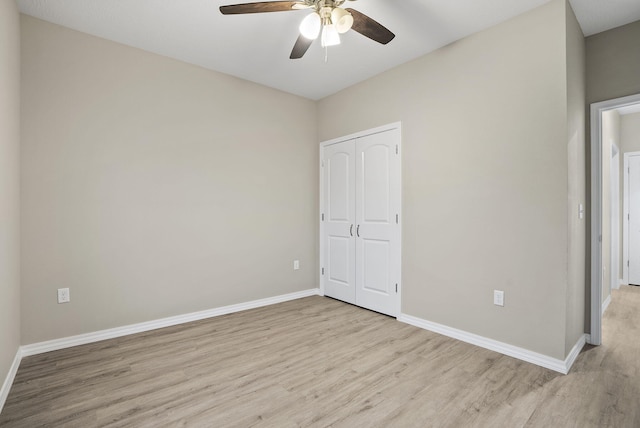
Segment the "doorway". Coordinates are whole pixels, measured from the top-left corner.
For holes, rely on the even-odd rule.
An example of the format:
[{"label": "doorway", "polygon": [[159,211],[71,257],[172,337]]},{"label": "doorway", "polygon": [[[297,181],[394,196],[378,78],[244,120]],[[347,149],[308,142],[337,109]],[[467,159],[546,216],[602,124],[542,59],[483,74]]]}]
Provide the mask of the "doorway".
[{"label": "doorway", "polygon": [[[640,151],[624,153],[624,210],[627,219],[623,219],[624,229],[623,237],[624,243],[624,259],[626,262],[626,268],[624,272],[624,279],[626,284],[633,285],[640,285],[640,174]],[[638,116],[638,124],[640,128],[640,116]]]},{"label": "doorway", "polygon": [[[610,297],[611,290],[620,287],[620,266],[623,272],[623,283],[627,278],[628,262],[627,243],[623,247],[623,257],[620,261],[620,224],[627,225],[623,220],[629,214],[626,207],[620,212],[620,154],[632,150],[620,140],[620,116],[640,114],[640,94],[591,104],[591,281],[590,330],[589,343],[599,346],[602,342],[602,316]],[[629,188],[627,184],[623,189],[624,193]]]}]

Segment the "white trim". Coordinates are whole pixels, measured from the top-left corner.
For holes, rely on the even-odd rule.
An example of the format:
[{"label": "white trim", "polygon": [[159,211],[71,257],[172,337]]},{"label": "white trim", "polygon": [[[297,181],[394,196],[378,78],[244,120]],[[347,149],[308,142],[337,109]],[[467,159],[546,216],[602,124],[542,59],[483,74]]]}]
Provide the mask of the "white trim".
[{"label": "white trim", "polygon": [[401,130],[401,121],[396,122],[362,131],[351,134],[337,138],[321,142],[320,144],[322,148],[329,145],[336,144],[342,142],[375,134],[395,129]]},{"label": "white trim", "polygon": [[625,115],[639,113],[640,111],[640,104],[634,104],[636,105],[625,106],[627,107],[622,107],[618,109],[618,113],[621,115]]},{"label": "white trim", "polygon": [[1,413],[13,383],[19,366],[21,362],[23,356],[21,347],[17,349],[16,354],[5,379],[0,390],[0,413]]},{"label": "white trim", "polygon": [[602,314],[604,315],[605,312],[611,302],[611,295],[609,295],[602,304]]},{"label": "white trim", "polygon": [[226,306],[171,317],[94,332],[26,345],[21,347],[23,357],[100,341],[176,325],[261,307],[319,294],[319,290],[314,288],[288,294]]},{"label": "white trim", "polygon": [[401,122],[396,122],[399,132],[398,152],[399,158],[399,166],[400,170],[399,177],[399,187],[398,204],[399,228],[397,233],[399,245],[398,246],[398,255],[397,278],[398,282],[396,315],[402,314],[402,292],[403,288],[402,275],[402,258],[403,214],[403,160],[403,136]]},{"label": "white trim", "polygon": [[601,139],[602,115],[602,109],[596,105],[592,104],[591,107],[591,258],[591,296],[590,319],[590,330],[591,344],[598,345],[601,343],[601,326],[602,286],[602,250],[601,245],[602,223],[602,160],[602,143]]},{"label": "white trim", "polygon": [[609,209],[610,225],[610,241],[611,245],[610,252],[610,273],[609,281],[611,290],[619,288],[620,268],[620,234],[621,230],[620,223],[622,216],[620,209],[621,196],[620,195],[620,153],[616,143],[612,141],[610,161],[610,205]]},{"label": "white trim", "polygon": [[569,354],[564,360],[554,358],[522,348],[461,330],[405,314],[401,314],[398,318],[399,321],[452,338],[468,343],[524,361],[565,374],[567,374],[585,343],[586,339],[586,335],[581,335]]},{"label": "white trim", "polygon": [[582,334],[578,339],[576,343],[571,350],[563,362],[566,371],[561,372],[564,374],[568,374],[575,361],[583,348],[587,342],[587,337],[591,338],[586,334]]},{"label": "white trim", "polygon": [[602,112],[634,104],[640,103],[640,94],[624,97],[591,104],[590,108],[591,134],[591,255],[591,274],[590,343],[594,345],[600,345],[602,333],[602,250],[601,246],[602,224],[602,134]]},{"label": "white trim", "polygon": [[319,205],[319,247],[319,269],[318,273],[319,277],[319,294],[325,297],[324,274],[323,270],[324,268],[324,254],[323,247],[324,225],[324,221],[322,217],[324,213],[324,202],[323,204],[325,188],[324,187],[324,147],[321,143],[319,146],[319,198],[320,198]]}]

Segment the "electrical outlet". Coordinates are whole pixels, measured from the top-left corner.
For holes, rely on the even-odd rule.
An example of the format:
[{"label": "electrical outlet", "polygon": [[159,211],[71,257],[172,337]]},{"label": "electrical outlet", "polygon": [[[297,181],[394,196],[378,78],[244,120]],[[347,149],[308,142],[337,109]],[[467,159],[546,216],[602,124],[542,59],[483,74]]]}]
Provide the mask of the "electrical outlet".
[{"label": "electrical outlet", "polygon": [[61,303],[66,303],[70,302],[70,293],[69,288],[61,288],[57,290],[58,301],[59,305]]},{"label": "electrical outlet", "polygon": [[293,269],[295,270],[299,270],[300,267],[299,260],[294,260],[293,265]]},{"label": "electrical outlet", "polygon": [[498,290],[494,290],[494,305],[500,306],[504,306],[504,291]]}]

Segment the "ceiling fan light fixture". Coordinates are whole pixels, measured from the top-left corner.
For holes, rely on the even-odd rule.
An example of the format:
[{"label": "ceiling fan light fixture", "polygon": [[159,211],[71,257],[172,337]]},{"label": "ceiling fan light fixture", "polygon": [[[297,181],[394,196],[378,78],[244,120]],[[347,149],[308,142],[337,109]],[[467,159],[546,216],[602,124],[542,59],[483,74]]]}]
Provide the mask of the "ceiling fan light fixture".
[{"label": "ceiling fan light fixture", "polygon": [[[320,36],[322,47],[337,45],[341,43],[340,34],[347,32],[351,29],[376,42],[386,46],[396,36],[385,27],[371,18],[355,9],[342,7],[347,0],[272,0],[239,4],[223,5],[218,8],[223,15],[252,14],[270,12],[293,11],[300,9],[310,9],[310,14],[304,17],[299,26],[300,33],[297,38],[289,57],[295,60],[303,57],[316,39]],[[329,51],[325,48],[325,62]]]},{"label": "ceiling fan light fixture", "polygon": [[325,24],[322,28],[321,46],[324,47],[332,46],[340,44],[340,37],[335,25],[333,24]]},{"label": "ceiling fan light fixture", "polygon": [[349,12],[344,9],[335,6],[331,13],[331,20],[336,27],[337,32],[341,34],[346,32],[350,30],[353,24],[353,16]]},{"label": "ceiling fan light fixture", "polygon": [[318,36],[322,27],[321,23],[321,19],[317,12],[313,12],[305,17],[302,21],[299,28],[301,35],[310,40],[315,40]]}]

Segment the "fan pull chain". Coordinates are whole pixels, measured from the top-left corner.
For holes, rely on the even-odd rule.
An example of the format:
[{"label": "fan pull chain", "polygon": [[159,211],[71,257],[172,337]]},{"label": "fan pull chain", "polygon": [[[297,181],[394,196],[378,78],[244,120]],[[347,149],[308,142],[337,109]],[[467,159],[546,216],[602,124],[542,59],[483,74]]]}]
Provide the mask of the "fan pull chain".
[{"label": "fan pull chain", "polygon": [[328,63],[328,46],[325,46],[325,55],[324,62],[327,63]]}]

